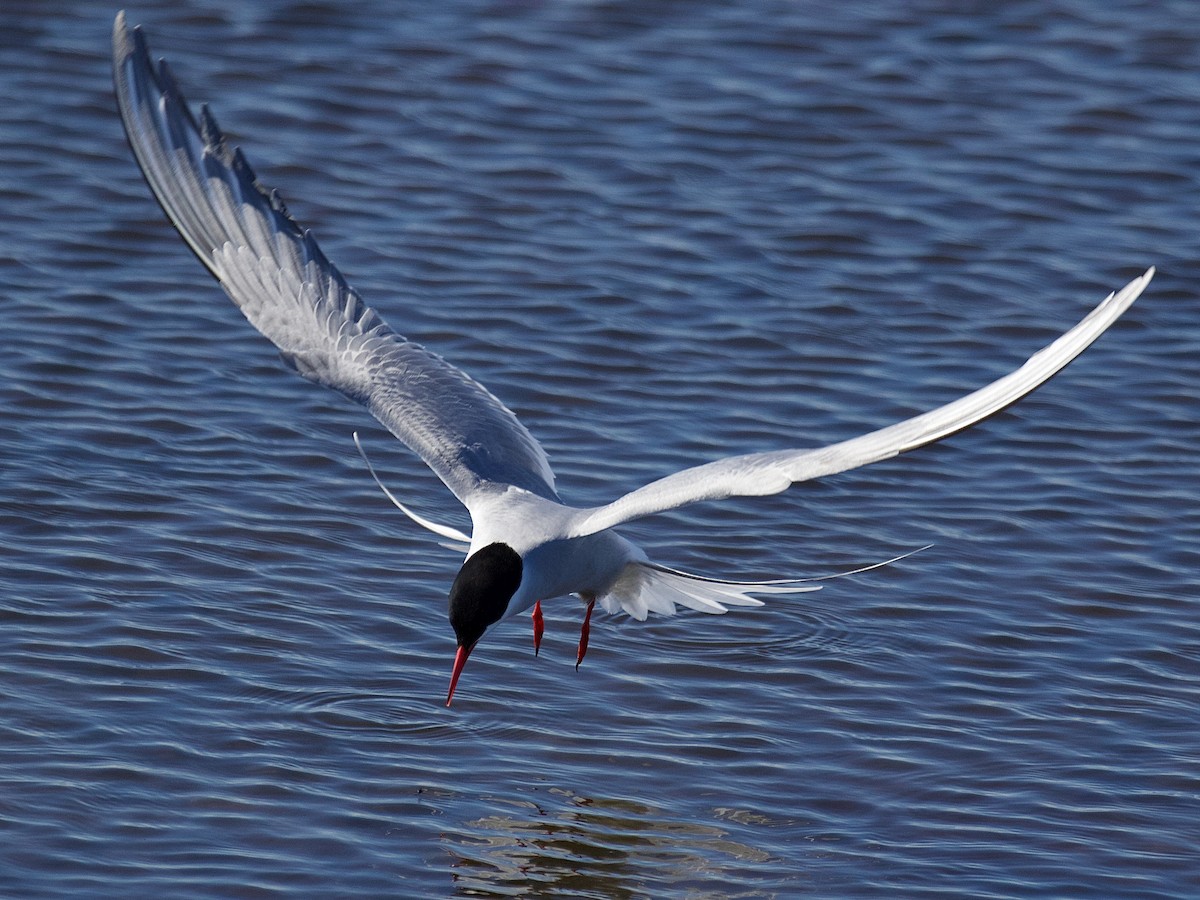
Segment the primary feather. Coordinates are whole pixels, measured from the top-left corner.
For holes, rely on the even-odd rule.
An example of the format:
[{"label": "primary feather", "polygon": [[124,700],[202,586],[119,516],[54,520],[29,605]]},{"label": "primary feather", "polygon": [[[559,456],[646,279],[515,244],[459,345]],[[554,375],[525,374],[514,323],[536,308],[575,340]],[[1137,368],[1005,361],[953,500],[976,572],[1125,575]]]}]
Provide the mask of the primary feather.
[{"label": "primary feather", "polygon": [[277,193],[262,188],[241,152],[230,149],[213,116],[204,108],[198,120],[191,113],[165,62],[153,65],[140,29],[128,29],[122,12],[113,27],[114,76],[118,105],[130,144],[153,193],[179,233],[253,325],[276,345],[284,359],[306,378],[335,389],[368,407],[391,432],[418,454],[466,506],[478,492],[510,484],[547,498],[555,498],[554,476],[544,451],[509,409],[465,373],[391,329],[359,296],[322,252],[311,234],[296,225]]}]

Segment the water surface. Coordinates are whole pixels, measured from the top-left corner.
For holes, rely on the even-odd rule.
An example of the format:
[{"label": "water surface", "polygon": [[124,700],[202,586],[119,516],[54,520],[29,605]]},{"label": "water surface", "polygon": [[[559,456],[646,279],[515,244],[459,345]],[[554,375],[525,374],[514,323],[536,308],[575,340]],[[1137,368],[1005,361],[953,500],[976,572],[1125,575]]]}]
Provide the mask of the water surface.
[{"label": "water surface", "polygon": [[459,559],[386,504],[354,453],[357,428],[394,491],[428,516],[467,525],[435,478],[356,406],[287,372],[166,226],[126,149],[109,88],[109,10],[90,3],[7,5],[0,51],[0,295],[6,351],[0,358],[0,889],[7,896],[927,897],[1193,897],[1200,888],[1200,633],[1195,573],[1200,569],[1200,313],[1196,202],[1200,152],[1200,13],[1190,4],[1020,2],[956,13],[936,4],[474,2],[412,5],[188,0],[130,10],[196,103],[204,101],[356,286],[396,327],[467,369],[513,407],[548,449],[568,502],[597,504],[679,467],[731,453],[834,442],[947,401],[1008,371],[1150,263],[1161,273],[1135,308],[1061,377],[1006,413],[940,446],[769,498],[701,505],[629,527],[657,561],[732,578],[827,574],[934,543],[904,563],[726,617],[598,618],[585,666],[573,671],[580,604],[548,604],[546,644],[535,661],[525,620],[507,622],[475,652],[452,710],[442,706],[453,648],[443,600]]}]

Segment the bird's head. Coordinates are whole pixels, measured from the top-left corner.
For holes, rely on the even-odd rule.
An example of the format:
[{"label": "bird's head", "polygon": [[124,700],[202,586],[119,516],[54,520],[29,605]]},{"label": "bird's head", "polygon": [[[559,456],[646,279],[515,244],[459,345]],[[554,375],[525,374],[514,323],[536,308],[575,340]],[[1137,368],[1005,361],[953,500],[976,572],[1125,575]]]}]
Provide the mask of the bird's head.
[{"label": "bird's head", "polygon": [[470,653],[487,628],[503,617],[511,600],[521,583],[523,564],[520,555],[507,544],[496,542],[481,548],[467,559],[454,581],[449,594],[449,618],[457,639],[457,650],[446,705],[450,705],[458,679]]}]

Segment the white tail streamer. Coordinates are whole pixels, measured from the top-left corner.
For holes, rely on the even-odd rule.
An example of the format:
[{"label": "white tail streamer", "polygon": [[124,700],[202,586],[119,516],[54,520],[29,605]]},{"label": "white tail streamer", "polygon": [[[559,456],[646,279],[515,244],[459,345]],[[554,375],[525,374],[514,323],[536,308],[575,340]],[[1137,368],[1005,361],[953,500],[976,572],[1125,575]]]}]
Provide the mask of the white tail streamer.
[{"label": "white tail streamer", "polygon": [[459,545],[470,546],[470,537],[453,527],[434,522],[419,515],[398,500],[383,483],[377,474],[363,448],[357,432],[353,432],[353,439],[358,452],[364,461],[370,474],[386,497],[399,509],[414,522],[430,531],[454,542],[454,545],[442,545],[448,546],[452,549],[462,549]]}]

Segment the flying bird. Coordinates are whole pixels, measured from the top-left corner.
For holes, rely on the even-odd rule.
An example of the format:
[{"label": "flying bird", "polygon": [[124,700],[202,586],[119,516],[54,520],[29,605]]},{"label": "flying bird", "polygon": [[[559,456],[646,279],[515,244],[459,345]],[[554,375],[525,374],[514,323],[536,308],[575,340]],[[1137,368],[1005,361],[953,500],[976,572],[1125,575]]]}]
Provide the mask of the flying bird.
[{"label": "flying bird", "polygon": [[448,610],[457,645],[446,702],[449,706],[465,662],[488,628],[532,608],[535,653],[543,636],[541,601],[574,594],[586,604],[575,665],[585,656],[593,607],[643,620],[651,613],[670,615],[679,607],[719,614],[731,606],[759,606],[758,596],[817,590],[810,581],[735,582],[702,577],[653,563],[640,548],[613,530],[626,522],[701,501],[774,494],[796,484],[883,460],[947,437],[1003,410],[1057,373],[1099,337],[1141,294],[1154,274],[1153,267],[1104,300],[1079,323],[1010,374],[945,406],[864,435],[824,447],[743,454],[680,470],[599,507],[577,508],[562,503],[545,451],[509,409],[467,374],[392,329],[349,285],[309,233],[294,222],[277,192],[263,187],[239,150],[230,148],[207,106],[193,116],[165,62],[153,63],[140,28],[129,29],[123,12],[115,20],[113,39],[115,92],[129,143],[149,187],[179,234],[250,322],[277,347],[283,359],[303,377],[336,390],[362,404],[431,468],[470,514],[471,534],[427,519],[391,499],[418,524],[468,550],[449,591]]}]

